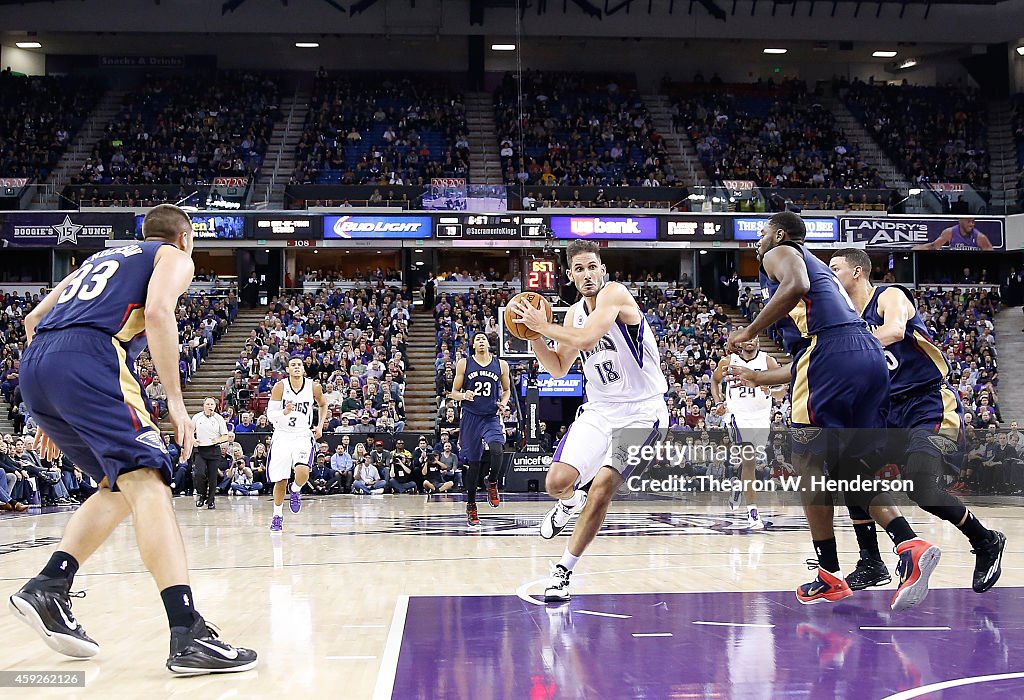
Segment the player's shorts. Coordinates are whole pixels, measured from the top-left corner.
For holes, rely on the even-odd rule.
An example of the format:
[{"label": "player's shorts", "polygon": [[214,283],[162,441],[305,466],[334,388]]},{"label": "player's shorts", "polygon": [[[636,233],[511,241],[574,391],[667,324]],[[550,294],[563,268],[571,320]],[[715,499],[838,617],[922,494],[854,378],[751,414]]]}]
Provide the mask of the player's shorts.
[{"label": "player's shorts", "polygon": [[907,455],[916,452],[924,452],[941,458],[955,471],[959,471],[958,457],[962,454],[964,446],[963,416],[964,412],[958,392],[947,385],[942,384],[916,394],[893,397],[889,405],[888,423],[892,440],[893,453],[898,464],[905,464]]},{"label": "player's shorts", "polygon": [[792,364],[791,403],[793,452],[805,454],[809,452],[827,454],[832,462],[837,457],[855,459],[879,452],[886,442],[885,430],[889,391],[889,374],[881,344],[869,333],[857,326],[840,326],[817,334],[807,348],[797,353]]},{"label": "player's shorts", "polygon": [[278,433],[273,436],[269,453],[267,470],[268,480],[272,483],[289,479],[295,465],[305,465],[312,467],[315,451],[315,442],[311,434],[305,435],[300,434],[292,435],[285,433]]},{"label": "player's shorts", "polygon": [[767,446],[770,439],[771,427],[771,416],[769,411],[760,416],[752,416],[731,414],[727,423],[730,439],[734,445],[750,445],[754,447]]},{"label": "player's shorts", "polygon": [[121,343],[99,330],[77,327],[41,333],[34,337],[23,355],[19,378],[26,407],[35,421],[78,468],[98,482],[106,477],[112,490],[117,490],[116,482],[119,475],[142,468],[156,468],[166,483],[172,482],[171,461],[158,429],[150,417],[150,403]]},{"label": "player's shorts", "polygon": [[459,456],[462,463],[466,463],[482,460],[484,451],[488,443],[497,442],[504,445],[505,441],[505,435],[501,420],[497,415],[491,416],[481,416],[463,409],[460,420],[459,445]]},{"label": "player's shorts", "polygon": [[580,474],[578,485],[584,485],[592,481],[603,466],[610,466],[627,479],[643,464],[629,458],[645,445],[652,445],[666,434],[669,419],[666,401],[661,395],[636,402],[587,402],[580,407],[574,420],[558,445],[552,459],[573,466]]}]

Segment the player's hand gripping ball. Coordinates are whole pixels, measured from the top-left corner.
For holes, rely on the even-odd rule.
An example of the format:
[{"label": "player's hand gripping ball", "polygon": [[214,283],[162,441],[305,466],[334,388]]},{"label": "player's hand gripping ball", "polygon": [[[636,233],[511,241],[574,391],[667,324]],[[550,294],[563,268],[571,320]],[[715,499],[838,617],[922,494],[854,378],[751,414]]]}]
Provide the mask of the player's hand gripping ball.
[{"label": "player's hand gripping ball", "polygon": [[541,337],[541,333],[530,329],[526,324],[517,321],[521,316],[518,308],[522,302],[539,310],[545,314],[547,322],[552,322],[552,308],[549,302],[541,295],[535,292],[522,292],[511,299],[504,312],[504,325],[513,336],[522,340],[533,340]]}]

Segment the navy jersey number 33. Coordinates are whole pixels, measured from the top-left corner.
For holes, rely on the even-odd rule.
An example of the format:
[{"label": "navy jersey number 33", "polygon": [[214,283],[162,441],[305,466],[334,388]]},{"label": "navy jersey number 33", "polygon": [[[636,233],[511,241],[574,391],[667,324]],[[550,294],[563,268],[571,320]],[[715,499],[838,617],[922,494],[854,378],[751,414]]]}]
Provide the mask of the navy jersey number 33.
[{"label": "navy jersey number 33", "polygon": [[145,467],[158,469],[169,482],[171,464],[157,427],[152,421],[148,399],[135,371],[134,364],[145,345],[145,308],[150,281],[161,242],[142,242],[98,252],[86,260],[58,297],[51,311],[41,320],[23,358],[21,381],[27,407],[35,420],[76,465],[98,481],[106,476],[114,489],[118,474]]}]

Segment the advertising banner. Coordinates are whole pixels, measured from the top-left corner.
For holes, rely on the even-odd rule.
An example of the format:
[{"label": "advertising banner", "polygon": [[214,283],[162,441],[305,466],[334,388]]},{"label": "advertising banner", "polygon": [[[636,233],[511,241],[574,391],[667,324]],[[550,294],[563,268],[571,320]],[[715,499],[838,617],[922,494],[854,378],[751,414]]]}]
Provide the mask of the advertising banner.
[{"label": "advertising banner", "polygon": [[373,215],[346,215],[342,216],[327,216],[324,220],[324,239],[423,239],[431,237],[432,222],[431,217]]},{"label": "advertising banner", "polygon": [[1,216],[0,235],[4,247],[55,247],[78,248],[102,248],[105,240],[119,238],[131,238],[134,224],[134,216],[129,212],[123,213],[40,212],[24,213],[13,212]]},{"label": "advertising banner", "polygon": [[255,239],[286,240],[318,240],[322,238],[323,230],[323,218],[318,216],[290,215],[285,211],[275,215],[263,214],[253,217],[253,234]]},{"label": "advertising banner", "polygon": [[[818,242],[835,242],[839,240],[839,225],[836,218],[803,217],[807,230],[806,240]],[[768,221],[770,216],[746,217],[733,219],[734,239],[738,241],[757,241],[760,237],[760,232]]]},{"label": "advertising banner", "polygon": [[586,238],[596,240],[657,240],[658,219],[654,217],[636,217],[596,216],[582,215],[578,216],[550,216],[550,226],[554,237],[560,239]]},{"label": "advertising banner", "polygon": [[[549,373],[538,373],[537,377],[539,397],[582,397],[584,388],[583,375],[579,373],[570,373],[561,378],[553,378]],[[528,378],[525,373],[521,377],[520,394],[526,397]]]},{"label": "advertising banner", "polygon": [[659,240],[670,241],[690,241],[694,242],[731,240],[732,226],[730,219],[726,217],[700,216],[670,216],[661,218],[661,226],[659,232]]},{"label": "advertising banner", "polygon": [[[245,238],[245,217],[240,215],[217,215],[191,214],[193,232],[195,240],[241,240]],[[144,215],[135,215],[135,240],[142,240]]]},{"label": "advertising banner", "polygon": [[918,219],[899,217],[879,217],[875,218],[841,218],[842,232],[849,235],[849,240],[854,243],[863,243],[867,249],[941,250],[972,251],[1005,250],[1004,221],[999,219],[959,218]]}]

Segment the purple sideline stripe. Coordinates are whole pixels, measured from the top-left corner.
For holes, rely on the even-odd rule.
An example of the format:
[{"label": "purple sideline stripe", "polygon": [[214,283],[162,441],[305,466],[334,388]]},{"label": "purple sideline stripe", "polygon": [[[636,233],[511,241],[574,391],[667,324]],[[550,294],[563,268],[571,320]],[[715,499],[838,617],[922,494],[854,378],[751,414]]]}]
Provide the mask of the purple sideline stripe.
[{"label": "purple sideline stripe", "polygon": [[[486,687],[495,698],[613,698],[697,696],[736,698],[818,697],[881,699],[932,684],[959,681],[972,687],[942,694],[953,698],[1024,698],[1024,678],[993,678],[982,687],[971,684],[978,677],[1021,672],[1024,668],[1011,650],[1024,645],[1024,587],[996,587],[980,597],[969,589],[933,589],[923,603],[894,619],[889,608],[890,590],[866,590],[831,606],[800,606],[791,591],[579,595],[561,606],[534,606],[512,596],[411,596],[391,698],[453,698]],[[581,609],[632,616],[628,619],[610,619],[574,613]],[[758,628],[696,625],[706,620],[753,625]],[[937,621],[951,630],[902,630],[907,627],[935,626]],[[632,634],[655,632],[673,635],[661,638],[635,638]],[[861,632],[862,626],[887,627],[893,631]]]}]

